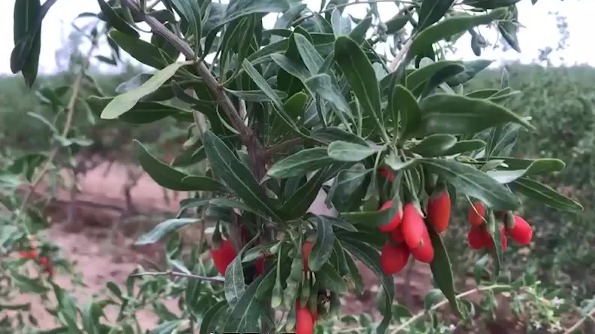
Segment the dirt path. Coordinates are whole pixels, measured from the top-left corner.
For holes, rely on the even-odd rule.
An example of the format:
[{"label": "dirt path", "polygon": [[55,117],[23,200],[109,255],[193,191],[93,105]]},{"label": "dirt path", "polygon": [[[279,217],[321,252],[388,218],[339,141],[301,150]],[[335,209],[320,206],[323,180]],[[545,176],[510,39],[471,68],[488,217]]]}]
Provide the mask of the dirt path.
[{"label": "dirt path", "polygon": [[[91,206],[77,208],[73,223],[76,229],[68,228],[63,224],[54,223],[48,232],[51,241],[60,246],[68,259],[76,262],[78,272],[83,272],[83,279],[87,287],[83,289],[78,288],[74,296],[82,303],[92,296],[105,293],[104,287],[109,280],[119,284],[124,283],[128,275],[141,261],[144,256],[150,255],[134,249],[130,230],[113,238],[108,238],[110,227],[120,219],[120,212]],[[79,181],[81,192],[77,197],[80,202],[103,204],[107,206],[124,208],[125,200],[122,189],[127,180],[127,166],[115,164],[106,178],[103,174],[105,166],[101,166],[90,172]],[[149,176],[143,175],[131,192],[136,207],[141,213],[162,212],[176,213],[177,203],[181,197],[168,204],[164,201],[163,190]],[[362,296],[349,296],[345,301],[344,314],[358,314],[376,309],[376,292],[379,284],[373,273],[360,265],[367,290]],[[413,304],[420,305],[424,294],[430,286],[430,277],[428,265],[417,264],[411,274],[410,280],[412,284],[408,289],[411,293]],[[21,296],[17,302],[32,302],[40,327],[45,329],[53,327],[52,317],[45,313],[39,303],[27,296]],[[152,328],[156,323],[156,316],[148,309],[140,313],[138,319],[144,328]],[[52,217],[60,217],[69,198],[68,193],[61,193],[57,196],[64,203],[55,207]],[[404,273],[397,277],[397,298],[404,301]],[[66,289],[73,288],[68,276],[58,275],[57,282]],[[136,226],[137,232],[147,230],[158,221],[148,221],[146,225]],[[176,308],[176,301],[166,301],[165,305],[173,312]],[[114,319],[116,310],[108,308],[107,313],[108,318]]]}]

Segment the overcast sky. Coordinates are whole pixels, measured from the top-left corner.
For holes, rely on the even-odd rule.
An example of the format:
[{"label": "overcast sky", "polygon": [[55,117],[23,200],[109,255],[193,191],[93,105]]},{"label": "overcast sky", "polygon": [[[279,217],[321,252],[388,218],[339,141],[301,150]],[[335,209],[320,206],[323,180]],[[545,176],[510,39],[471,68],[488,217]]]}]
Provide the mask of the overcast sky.
[{"label": "overcast sky", "polygon": [[[556,48],[560,37],[555,16],[551,12],[557,12],[567,17],[568,29],[570,35],[565,50],[553,52],[550,58],[554,65],[588,64],[594,67],[595,61],[591,48],[593,17],[595,10],[595,0],[541,0],[533,7],[530,0],[523,0],[518,4],[519,12],[519,20],[524,26],[519,33],[519,39],[523,53],[519,54],[512,50],[504,52],[500,50],[485,50],[481,57],[498,61],[507,60],[518,60],[524,63],[531,62],[539,56],[539,50],[547,47]],[[71,28],[70,24],[79,13],[87,11],[98,12],[98,5],[96,0],[58,0],[56,4],[52,7],[44,20],[42,34],[42,48],[40,62],[40,73],[50,73],[56,71],[56,52],[64,42]],[[5,46],[0,53],[0,74],[10,74],[9,61],[13,43],[12,29],[14,0],[0,0],[0,21],[3,26],[4,33],[0,35],[0,43]],[[469,45],[469,37],[464,37],[457,45],[457,58],[468,59],[476,58],[471,51]],[[396,12],[396,6],[392,3],[379,3],[380,13],[384,16],[382,20],[392,17]],[[365,6],[356,5],[348,8],[348,13],[358,16],[365,14]],[[319,8],[320,0],[307,0],[308,5],[312,8]],[[488,39],[494,41],[497,34],[487,34]]]}]

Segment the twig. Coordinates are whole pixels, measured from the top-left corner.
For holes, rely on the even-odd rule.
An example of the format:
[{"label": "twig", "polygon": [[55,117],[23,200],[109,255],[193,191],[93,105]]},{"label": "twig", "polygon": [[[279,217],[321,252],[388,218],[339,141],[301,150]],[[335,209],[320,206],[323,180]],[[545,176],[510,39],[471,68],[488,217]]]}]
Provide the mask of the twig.
[{"label": "twig", "polygon": [[220,284],[224,284],[224,279],[219,277],[209,277],[190,274],[179,272],[169,271],[164,272],[144,272],[131,275],[132,277],[153,276],[163,276],[178,277],[187,278],[205,281],[212,283]]},{"label": "twig", "polygon": [[302,138],[295,138],[276,144],[272,146],[265,152],[264,156],[266,160],[268,160],[272,158],[275,154],[286,151],[289,148],[293,147],[302,143]]},{"label": "twig", "polygon": [[[61,132],[62,137],[66,137],[71,129],[75,109],[75,105],[80,91],[85,71],[89,64],[90,58],[97,45],[97,41],[94,40],[83,61],[80,69],[71,87],[72,91],[69,101],[66,107],[67,112],[62,134]],[[49,171],[54,160],[61,146],[54,146],[51,150],[49,155],[43,166],[36,175],[31,184],[28,191],[25,196],[17,213],[16,221],[18,221],[29,202],[33,193],[34,193],[39,186],[42,180]]]},{"label": "twig", "polygon": [[[501,285],[495,284],[497,285],[493,285],[485,287],[478,287],[459,294],[455,296],[456,301],[457,300],[479,292],[492,290],[502,288],[510,288],[510,285]],[[395,334],[407,328],[428,313],[425,311],[421,311],[411,318],[397,327],[395,330],[391,331],[391,334]],[[432,306],[428,311],[434,311],[445,305],[449,303],[449,302],[446,298],[440,302]]]},{"label": "twig", "polygon": [[389,66],[389,70],[392,72],[396,71],[395,70],[408,52],[411,46],[412,42],[412,38],[409,38],[407,42],[405,43],[403,47],[399,53],[391,62]]},{"label": "twig", "polygon": [[586,320],[589,319],[593,320],[593,318],[592,318],[595,314],[595,308],[592,310],[577,322],[572,326],[565,331],[564,334],[570,334],[574,332],[576,330],[581,327]]}]

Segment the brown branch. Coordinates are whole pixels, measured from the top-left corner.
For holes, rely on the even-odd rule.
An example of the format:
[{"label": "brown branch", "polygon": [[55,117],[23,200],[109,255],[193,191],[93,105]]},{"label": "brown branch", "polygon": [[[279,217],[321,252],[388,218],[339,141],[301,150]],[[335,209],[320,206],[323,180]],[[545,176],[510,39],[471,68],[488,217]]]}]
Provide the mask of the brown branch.
[{"label": "brown branch", "polygon": [[302,138],[294,138],[274,145],[267,149],[265,153],[264,154],[265,161],[267,161],[271,159],[274,155],[287,151],[288,149],[301,144],[303,142]]}]

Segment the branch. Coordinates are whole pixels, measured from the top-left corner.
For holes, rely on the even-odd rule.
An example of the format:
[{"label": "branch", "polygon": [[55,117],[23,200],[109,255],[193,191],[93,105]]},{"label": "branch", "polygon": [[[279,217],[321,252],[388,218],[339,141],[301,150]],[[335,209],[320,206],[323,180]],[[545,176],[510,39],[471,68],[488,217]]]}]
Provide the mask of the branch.
[{"label": "branch", "polygon": [[412,42],[412,38],[409,38],[408,40],[400,51],[398,55],[392,60],[389,66],[389,71],[394,72],[409,50],[411,46]]},{"label": "branch", "polygon": [[265,161],[266,161],[270,160],[273,156],[277,154],[277,153],[284,152],[288,149],[302,143],[302,138],[294,138],[283,142],[276,144],[272,146],[266,151],[264,155]]},{"label": "branch", "polygon": [[153,276],[162,276],[179,277],[200,280],[212,283],[220,284],[224,284],[224,279],[219,277],[209,277],[190,274],[179,272],[169,271],[164,272],[144,272],[131,275],[132,277]]},{"label": "branch", "polygon": [[122,0],[121,3],[130,9],[133,14],[138,15],[149,25],[154,33],[160,36],[169,42],[189,60],[195,61],[195,66],[198,73],[205,83],[215,96],[218,104],[224,112],[229,118],[233,126],[240,134],[241,139],[245,144],[249,142],[253,133],[252,129],[245,125],[237,110],[230,99],[225,93],[217,80],[203,62],[197,56],[189,44],[165,27],[160,21],[153,17],[146,15],[134,0]]}]

